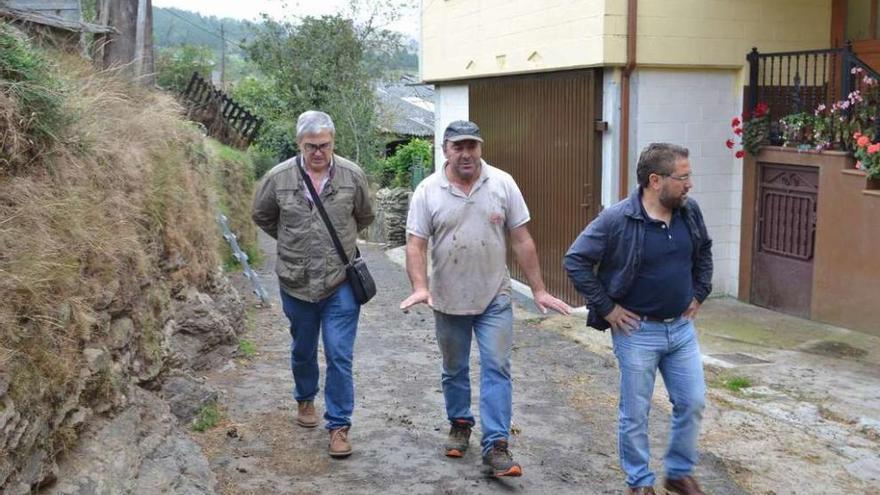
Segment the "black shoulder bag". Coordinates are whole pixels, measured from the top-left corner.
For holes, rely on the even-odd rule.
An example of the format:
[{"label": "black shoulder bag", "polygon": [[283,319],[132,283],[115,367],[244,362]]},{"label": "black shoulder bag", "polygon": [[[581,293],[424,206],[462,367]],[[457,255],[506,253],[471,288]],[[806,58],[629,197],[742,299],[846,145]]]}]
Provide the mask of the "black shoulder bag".
[{"label": "black shoulder bag", "polygon": [[302,166],[297,156],[296,164],[314,202],[334,244],[336,250],[346,269],[347,279],[351,286],[356,301],[362,305],[366,303],[376,295],[376,287],[372,276],[369,272],[365,261],[360,257],[360,253],[356,249],[356,256],[353,260],[349,260],[333,226],[313,185]]}]

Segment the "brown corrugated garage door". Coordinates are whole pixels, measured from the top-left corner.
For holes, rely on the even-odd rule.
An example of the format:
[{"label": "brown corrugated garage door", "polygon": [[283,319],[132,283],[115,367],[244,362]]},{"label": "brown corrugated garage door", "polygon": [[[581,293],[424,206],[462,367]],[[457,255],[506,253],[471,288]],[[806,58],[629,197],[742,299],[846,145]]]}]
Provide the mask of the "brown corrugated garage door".
[{"label": "brown corrugated garage door", "polygon": [[[512,174],[522,191],[530,209],[532,219],[529,229],[537,244],[544,279],[550,291],[571,304],[580,305],[584,302],[571,285],[561,265],[563,256],[570,244],[599,210],[601,194],[601,137],[596,128],[596,121],[601,119],[602,70],[580,70],[545,74],[505,77],[471,81],[469,85],[469,117],[480,126],[485,141],[483,156],[491,164]],[[512,275],[525,283],[525,276],[518,266],[512,266]]]}]

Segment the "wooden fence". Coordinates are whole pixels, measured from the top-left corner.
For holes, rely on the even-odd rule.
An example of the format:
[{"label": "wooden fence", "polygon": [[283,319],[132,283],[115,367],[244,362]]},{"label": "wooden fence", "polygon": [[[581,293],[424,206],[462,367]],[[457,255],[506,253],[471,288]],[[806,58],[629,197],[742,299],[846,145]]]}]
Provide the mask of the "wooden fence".
[{"label": "wooden fence", "polygon": [[242,149],[246,148],[257,135],[263,123],[262,119],[253,115],[227,95],[202,78],[198,73],[194,73],[182,96],[187,108],[187,116],[192,120],[202,123],[206,128],[209,135],[217,139],[224,144]]}]

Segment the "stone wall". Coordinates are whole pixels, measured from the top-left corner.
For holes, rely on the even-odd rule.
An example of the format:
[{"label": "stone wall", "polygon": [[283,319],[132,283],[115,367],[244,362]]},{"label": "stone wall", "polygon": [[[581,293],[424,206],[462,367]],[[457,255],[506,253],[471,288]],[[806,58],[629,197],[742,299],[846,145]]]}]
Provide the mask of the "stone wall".
[{"label": "stone wall", "polygon": [[410,199],[412,192],[404,188],[384,188],[377,191],[374,196],[373,201],[376,217],[373,223],[364,234],[367,240],[374,242],[387,243],[391,248],[406,244],[406,221]]},{"label": "stone wall", "polygon": [[75,383],[69,383],[68,393],[57,408],[40,407],[39,400],[50,400],[34,389],[30,405],[9,395],[9,381],[15,378],[0,372],[0,493],[25,495],[40,489],[47,493],[165,493],[171,489],[181,489],[180,493],[213,493],[216,482],[200,449],[189,438],[184,430],[200,408],[217,398],[217,392],[207,389],[193,371],[208,369],[227,360],[237,346],[237,335],[244,327],[244,305],[236,291],[220,272],[204,293],[191,287],[170,295],[165,287],[146,288],[147,293],[163,292],[171,299],[137,308],[117,308],[111,303],[97,314],[96,326],[105,329],[85,344],[83,366]]}]

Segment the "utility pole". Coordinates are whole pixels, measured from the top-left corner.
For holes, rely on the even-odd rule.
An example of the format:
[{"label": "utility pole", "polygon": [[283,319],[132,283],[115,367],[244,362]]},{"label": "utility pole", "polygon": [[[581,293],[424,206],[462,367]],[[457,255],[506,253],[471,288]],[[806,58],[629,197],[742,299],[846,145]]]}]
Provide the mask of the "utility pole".
[{"label": "utility pole", "polygon": [[154,84],[154,66],[152,32],[152,11],[151,0],[110,0],[100,2],[101,10],[99,17],[117,30],[117,34],[109,35],[104,43],[103,56],[103,68],[119,68],[139,84],[150,86]]},{"label": "utility pole", "polygon": [[225,92],[226,88],[226,75],[225,71],[226,65],[226,42],[224,24],[221,18],[220,25],[220,33],[222,46],[221,47],[221,57],[220,80],[220,85]]}]

